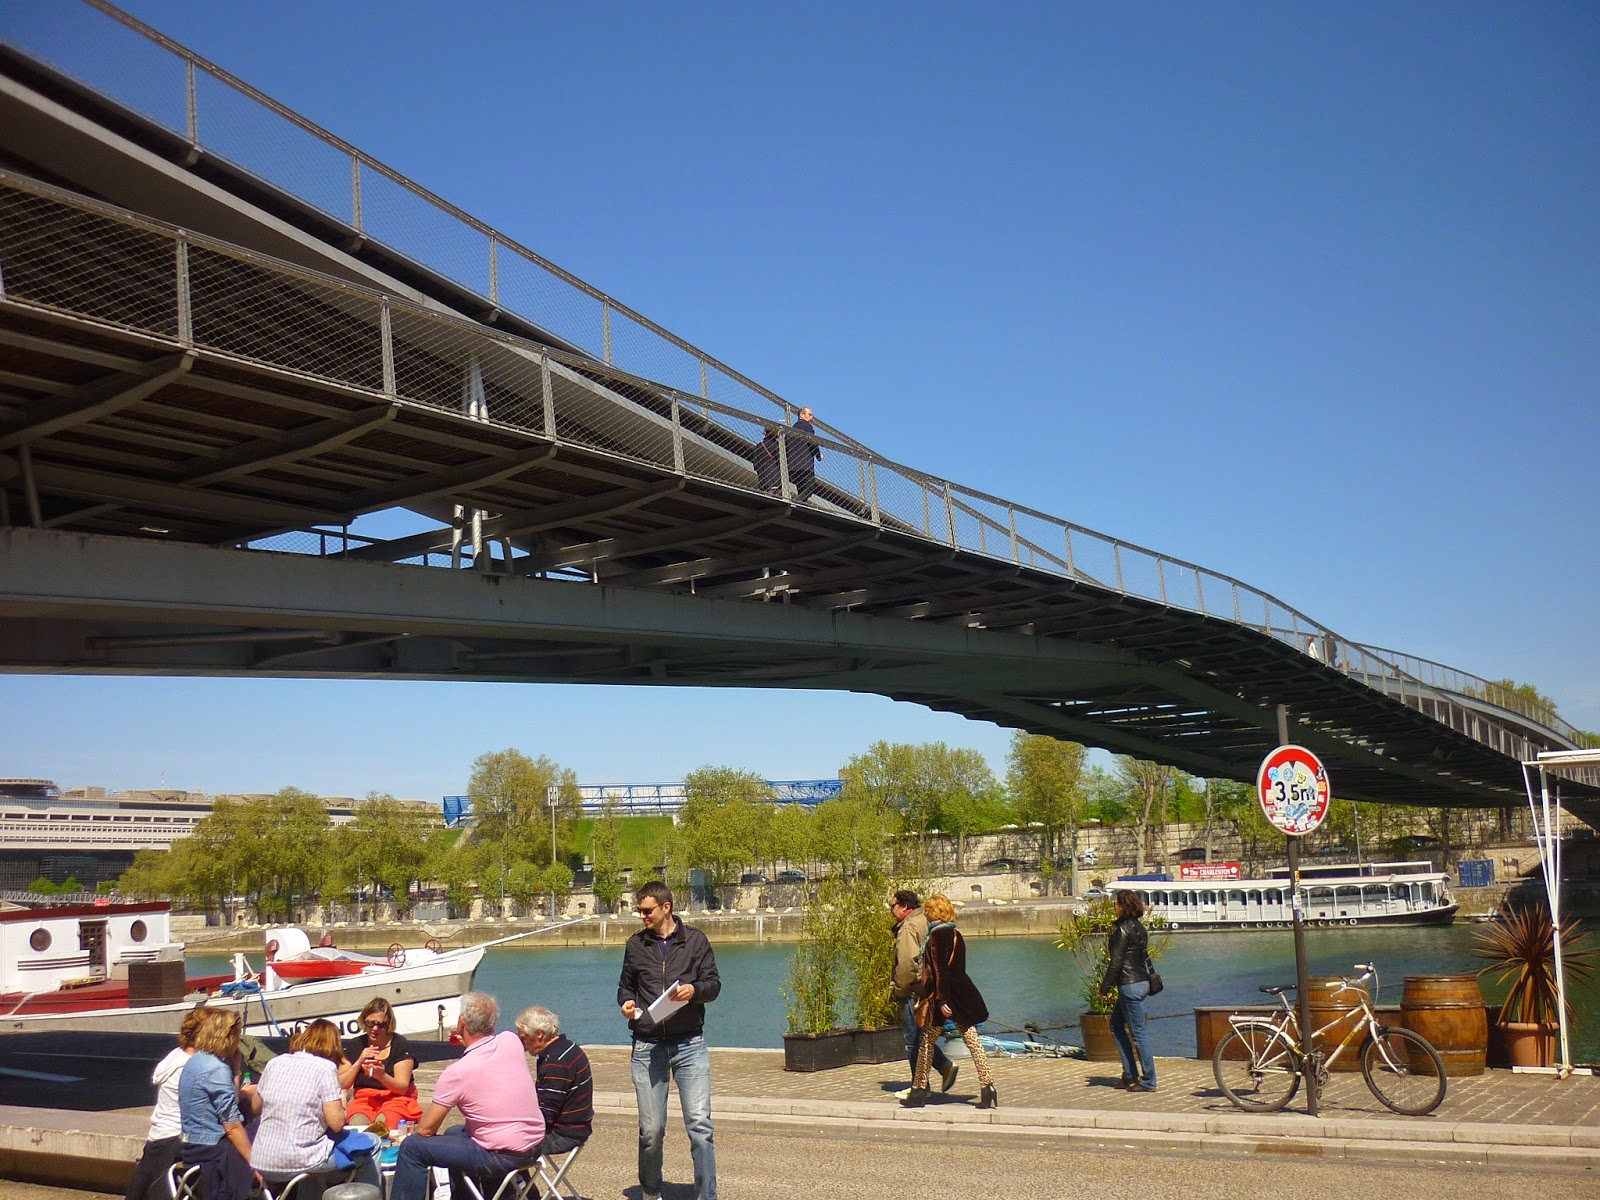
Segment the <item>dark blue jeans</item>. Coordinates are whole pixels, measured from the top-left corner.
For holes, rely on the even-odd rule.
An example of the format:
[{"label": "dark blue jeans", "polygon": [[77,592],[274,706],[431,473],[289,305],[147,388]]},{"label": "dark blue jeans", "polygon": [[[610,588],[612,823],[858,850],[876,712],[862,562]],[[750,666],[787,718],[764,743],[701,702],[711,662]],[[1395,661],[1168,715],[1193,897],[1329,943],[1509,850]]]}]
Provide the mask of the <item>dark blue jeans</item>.
[{"label": "dark blue jeans", "polygon": [[[917,998],[911,997],[900,1001],[902,1016],[903,1028],[908,1060],[914,1077],[917,1065],[917,1054],[920,1032],[916,1024],[914,1012]],[[941,1075],[949,1068],[950,1060],[936,1040],[934,1047],[932,1063],[933,1069]]]},{"label": "dark blue jeans", "polygon": [[1147,980],[1118,986],[1118,998],[1110,1018],[1111,1031],[1117,1045],[1125,1079],[1139,1080],[1150,1088],[1156,1087],[1156,1077],[1144,1007],[1149,988]]},{"label": "dark blue jeans", "polygon": [[[401,1143],[388,1200],[426,1200],[430,1168],[438,1165],[449,1169],[453,1178],[462,1174],[493,1178],[491,1189],[507,1174],[534,1161],[534,1156],[526,1153],[497,1152],[484,1149],[467,1136],[465,1126],[457,1126],[431,1137],[412,1135]],[[458,1195],[453,1185],[452,1195]]]}]

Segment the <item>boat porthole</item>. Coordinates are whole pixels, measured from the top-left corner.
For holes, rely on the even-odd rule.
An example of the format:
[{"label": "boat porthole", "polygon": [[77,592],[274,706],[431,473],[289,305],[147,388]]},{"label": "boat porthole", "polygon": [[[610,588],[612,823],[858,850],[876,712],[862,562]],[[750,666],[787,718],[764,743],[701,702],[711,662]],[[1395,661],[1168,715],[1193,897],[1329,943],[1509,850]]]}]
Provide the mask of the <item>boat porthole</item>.
[{"label": "boat porthole", "polygon": [[32,949],[37,952],[43,952],[50,948],[52,941],[51,933],[46,929],[41,927],[33,931],[30,937],[29,943]]},{"label": "boat porthole", "polygon": [[1353,926],[1357,925],[1357,920],[1353,918],[1349,918],[1347,922],[1348,926]]},{"label": "boat porthole", "polygon": [[145,922],[141,920],[136,920],[131,925],[129,931],[129,935],[132,941],[138,943],[142,943],[146,938],[148,934],[148,928]]},{"label": "boat porthole", "polygon": [[1176,922],[1169,922],[1169,929],[1176,930],[1182,927],[1181,926],[1180,923]]}]

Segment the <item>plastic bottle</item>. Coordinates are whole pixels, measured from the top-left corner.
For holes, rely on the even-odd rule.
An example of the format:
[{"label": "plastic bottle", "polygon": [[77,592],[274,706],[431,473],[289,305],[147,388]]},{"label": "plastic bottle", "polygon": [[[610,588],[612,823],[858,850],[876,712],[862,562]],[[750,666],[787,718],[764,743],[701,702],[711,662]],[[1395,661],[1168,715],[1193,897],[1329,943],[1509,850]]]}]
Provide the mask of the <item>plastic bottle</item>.
[{"label": "plastic bottle", "polygon": [[409,1122],[405,1120],[401,1120],[398,1125],[394,1140],[396,1144],[401,1142],[409,1135]]}]

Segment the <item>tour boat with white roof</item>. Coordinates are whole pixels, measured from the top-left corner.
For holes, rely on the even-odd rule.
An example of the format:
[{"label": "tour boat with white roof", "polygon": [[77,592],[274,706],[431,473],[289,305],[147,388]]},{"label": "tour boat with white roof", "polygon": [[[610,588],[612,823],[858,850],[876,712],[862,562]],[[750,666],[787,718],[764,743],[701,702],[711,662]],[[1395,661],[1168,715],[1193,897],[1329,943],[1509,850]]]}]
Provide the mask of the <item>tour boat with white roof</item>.
[{"label": "tour boat with white roof", "polygon": [[[1311,927],[1378,925],[1446,925],[1452,923],[1459,906],[1450,891],[1449,876],[1426,862],[1302,865],[1299,892],[1304,924]],[[1165,876],[1118,879],[1110,888],[1134,890],[1144,901],[1147,912],[1164,919],[1172,930],[1191,931],[1280,928],[1293,925],[1292,892],[1287,868],[1271,868],[1264,879],[1240,879],[1238,863],[1182,864],[1178,880]]]}]

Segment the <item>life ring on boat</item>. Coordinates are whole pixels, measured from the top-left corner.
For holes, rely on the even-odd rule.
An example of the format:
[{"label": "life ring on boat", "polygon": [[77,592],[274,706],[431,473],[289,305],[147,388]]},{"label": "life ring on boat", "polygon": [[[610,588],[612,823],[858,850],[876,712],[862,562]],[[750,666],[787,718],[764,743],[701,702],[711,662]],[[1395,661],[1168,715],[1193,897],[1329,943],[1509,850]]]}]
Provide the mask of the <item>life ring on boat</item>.
[{"label": "life ring on boat", "polygon": [[1356,926],[1358,923],[1357,919],[1353,918],[1349,918],[1347,921],[1347,925],[1352,926]]},{"label": "life ring on boat", "polygon": [[1168,928],[1172,930],[1177,930],[1181,928],[1180,922],[1168,922]]},{"label": "life ring on boat", "polygon": [[406,948],[401,944],[397,942],[388,947],[387,960],[390,966],[397,968],[404,966],[407,958]]},{"label": "life ring on boat", "polygon": [[425,943],[424,948],[434,953],[442,953],[443,949],[442,942],[437,938],[429,938]]},{"label": "life ring on boat", "polygon": [[267,941],[264,949],[266,961],[270,962],[274,961],[279,949],[279,942],[275,939]]}]

